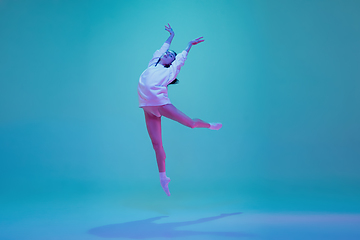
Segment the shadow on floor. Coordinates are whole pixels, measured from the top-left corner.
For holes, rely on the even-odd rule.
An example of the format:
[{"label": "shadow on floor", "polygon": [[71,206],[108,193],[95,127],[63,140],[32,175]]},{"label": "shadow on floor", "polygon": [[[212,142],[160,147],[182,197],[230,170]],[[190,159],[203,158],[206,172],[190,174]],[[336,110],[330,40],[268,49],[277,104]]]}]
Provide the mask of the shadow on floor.
[{"label": "shadow on floor", "polygon": [[117,224],[112,224],[98,227],[90,229],[88,233],[99,237],[110,238],[121,238],[119,237],[136,239],[157,238],[187,237],[191,236],[202,235],[213,235],[227,237],[248,237],[251,235],[239,232],[213,232],[177,230],[175,229],[179,227],[202,223],[216,220],[222,218],[234,215],[240,214],[242,213],[233,213],[229,214],[222,214],[218,216],[203,218],[193,221],[180,222],[168,223],[154,223],[152,222],[168,216],[163,216],[151,218],[143,220],[128,222]]}]

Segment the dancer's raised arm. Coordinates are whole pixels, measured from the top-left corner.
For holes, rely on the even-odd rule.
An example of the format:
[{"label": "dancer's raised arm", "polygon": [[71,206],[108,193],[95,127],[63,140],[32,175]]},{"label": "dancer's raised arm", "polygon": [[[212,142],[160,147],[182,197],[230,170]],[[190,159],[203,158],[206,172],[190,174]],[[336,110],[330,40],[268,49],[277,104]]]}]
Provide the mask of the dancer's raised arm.
[{"label": "dancer's raised arm", "polygon": [[174,32],[170,25],[169,23],[168,26],[165,26],[165,30],[169,32],[170,34],[170,35],[161,48],[154,52],[153,56],[148,65],[149,68],[151,65],[155,65],[156,66],[159,61],[161,57],[169,48],[174,36]]},{"label": "dancer's raised arm", "polygon": [[198,38],[189,42],[188,45],[184,51],[178,55],[176,57],[175,61],[173,61],[171,65],[171,69],[173,69],[173,71],[171,71],[169,80],[170,80],[171,83],[176,77],[179,72],[181,67],[183,66],[186,59],[187,59],[187,55],[192,46],[204,41],[202,36]]},{"label": "dancer's raised arm", "polygon": [[190,41],[186,49],[184,50],[188,52],[189,52],[191,48],[193,45],[197,45],[199,43],[204,41],[203,38],[204,37],[200,37],[194,40]]},{"label": "dancer's raised arm", "polygon": [[166,41],[166,43],[168,43],[170,45],[174,37],[174,32],[169,23],[168,22],[168,26],[165,26],[165,30],[169,32],[170,34],[170,35]]}]

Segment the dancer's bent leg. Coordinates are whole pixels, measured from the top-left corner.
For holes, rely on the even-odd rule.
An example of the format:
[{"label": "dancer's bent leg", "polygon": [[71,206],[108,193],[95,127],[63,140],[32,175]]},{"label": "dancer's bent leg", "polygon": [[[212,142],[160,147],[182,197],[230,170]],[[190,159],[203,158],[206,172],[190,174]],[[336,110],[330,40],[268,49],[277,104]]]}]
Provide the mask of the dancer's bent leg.
[{"label": "dancer's bent leg", "polygon": [[165,163],[166,155],[163,146],[162,142],[161,129],[161,117],[156,117],[156,116],[145,111],[144,111],[147,129],[154,149],[156,154],[157,163],[159,171],[161,185],[164,190],[169,197],[170,195],[170,191],[169,193],[168,185],[170,181],[170,178],[166,177],[166,170]]},{"label": "dancer's bent leg", "polygon": [[188,127],[193,128],[210,128],[210,124],[200,119],[192,119],[183,113],[174,106],[175,105],[169,104],[167,104],[160,107],[159,106],[159,111],[161,115],[173,120],[174,120]]}]

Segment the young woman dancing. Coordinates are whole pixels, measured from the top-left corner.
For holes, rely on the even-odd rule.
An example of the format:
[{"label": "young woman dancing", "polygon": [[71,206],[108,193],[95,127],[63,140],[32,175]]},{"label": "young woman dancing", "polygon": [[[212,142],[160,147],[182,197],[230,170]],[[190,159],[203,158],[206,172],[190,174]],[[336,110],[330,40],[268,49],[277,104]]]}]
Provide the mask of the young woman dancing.
[{"label": "young woman dancing", "polygon": [[152,144],[156,154],[156,158],[160,176],[160,182],[162,187],[167,195],[171,196],[168,187],[170,180],[166,175],[165,161],[166,157],[162,142],[161,127],[161,117],[163,116],[176,121],[190,128],[208,128],[216,131],[222,127],[222,123],[208,123],[199,119],[192,119],[177,109],[169,100],[167,86],[179,82],[176,78],[187,57],[187,55],[192,46],[204,41],[202,36],[190,42],[184,51],[177,55],[174,51],[169,50],[170,45],[174,37],[174,32],[170,25],[164,27],[171,34],[161,48],[154,53],[153,57],[149,62],[148,67],[141,75],[139,81],[138,88],[139,106],[144,110],[146,125]]}]

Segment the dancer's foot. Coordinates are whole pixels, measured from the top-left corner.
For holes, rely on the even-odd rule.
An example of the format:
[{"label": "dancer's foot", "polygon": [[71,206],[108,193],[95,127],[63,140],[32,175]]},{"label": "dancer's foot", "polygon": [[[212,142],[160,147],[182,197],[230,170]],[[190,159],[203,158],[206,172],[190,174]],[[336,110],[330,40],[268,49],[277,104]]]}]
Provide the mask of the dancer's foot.
[{"label": "dancer's foot", "polygon": [[168,196],[170,196],[170,194],[168,186],[169,182],[171,181],[170,178],[167,177],[165,178],[160,179],[160,182],[163,189],[167,195]]},{"label": "dancer's foot", "polygon": [[214,130],[219,130],[222,126],[222,124],[220,123],[210,123],[210,125],[209,129]]}]

